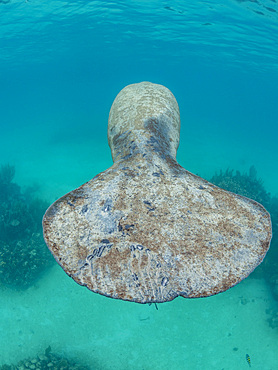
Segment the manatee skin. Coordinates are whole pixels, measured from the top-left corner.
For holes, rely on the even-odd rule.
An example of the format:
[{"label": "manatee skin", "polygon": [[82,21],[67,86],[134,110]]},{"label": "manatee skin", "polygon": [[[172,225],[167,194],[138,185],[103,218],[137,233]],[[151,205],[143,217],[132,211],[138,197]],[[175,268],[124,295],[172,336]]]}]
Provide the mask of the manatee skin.
[{"label": "manatee skin", "polygon": [[210,296],[225,291],[247,277],[262,261],[269,247],[272,234],[270,216],[263,206],[252,200],[226,191],[187,171],[176,162],[176,153],[179,143],[180,120],[178,104],[172,93],[164,86],[145,82],[127,86],[117,96],[110,111],[108,127],[108,140],[114,161],[114,165],[77,189],[65,195],[50,206],[43,219],[44,238],[55,258],[69,276],[92,291],[109,297],[141,303],[166,302],[180,296],[189,298]]}]

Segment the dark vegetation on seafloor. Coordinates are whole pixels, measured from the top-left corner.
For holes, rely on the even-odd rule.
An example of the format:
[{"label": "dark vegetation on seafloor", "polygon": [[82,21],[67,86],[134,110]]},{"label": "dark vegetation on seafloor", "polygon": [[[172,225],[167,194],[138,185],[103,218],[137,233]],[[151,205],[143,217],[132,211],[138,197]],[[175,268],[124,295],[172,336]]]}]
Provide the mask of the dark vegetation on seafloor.
[{"label": "dark vegetation on seafloor", "polygon": [[13,181],[15,173],[15,167],[8,165],[3,165],[0,169],[0,285],[19,290],[26,289],[35,283],[44,271],[53,264],[54,260],[45,243],[43,237],[41,224],[43,215],[48,205],[45,201],[35,197],[36,187],[27,188],[23,193],[20,186]]},{"label": "dark vegetation on seafloor", "polygon": [[44,352],[44,354],[38,354],[37,356],[20,361],[17,365],[1,365],[0,370],[26,370],[24,369],[35,370],[90,370],[87,366],[82,365],[75,360],[66,358],[66,357],[53,353],[49,345]]},{"label": "dark vegetation on seafloor", "polygon": [[[251,166],[248,173],[241,174],[240,172],[227,169],[225,172],[221,171],[213,176],[209,181],[214,184],[224,189],[244,196],[252,199],[262,204],[271,215],[273,236],[269,250],[262,264],[253,272],[251,276],[256,277],[264,277],[267,282],[270,286],[274,299],[278,302],[278,197],[272,197],[271,194],[266,191],[264,187],[261,179],[257,177],[257,172],[254,166]],[[272,328],[278,328],[278,306],[277,309],[267,310],[267,312],[270,316],[268,320],[269,324]]]}]

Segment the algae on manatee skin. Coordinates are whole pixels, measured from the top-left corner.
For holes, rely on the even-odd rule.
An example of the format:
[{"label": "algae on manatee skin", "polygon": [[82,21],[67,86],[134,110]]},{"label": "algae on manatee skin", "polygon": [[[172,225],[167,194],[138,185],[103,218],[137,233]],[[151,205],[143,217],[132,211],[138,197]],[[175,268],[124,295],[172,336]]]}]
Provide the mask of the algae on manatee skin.
[{"label": "algae on manatee skin", "polygon": [[5,165],[0,167],[0,284],[15,289],[25,289],[31,286],[47,268],[51,266],[54,261],[44,242],[42,233],[41,220],[49,203],[35,197],[35,189],[30,188],[23,192],[20,186],[14,182],[15,166]]},{"label": "algae on manatee skin", "polygon": [[278,210],[275,204],[278,205],[278,200],[274,197],[264,188],[263,181],[257,177],[257,172],[254,166],[250,166],[249,173],[239,173],[241,172],[227,169],[225,172],[221,170],[219,173],[215,173],[213,177],[209,181],[215,185],[227,190],[252,199],[262,204],[267,210],[270,213],[272,222],[273,236],[270,248],[264,260],[263,264],[256,269],[255,274],[259,272],[261,268],[264,269],[266,275],[272,274],[272,268],[265,270],[265,266],[269,264],[273,264],[278,262]]}]

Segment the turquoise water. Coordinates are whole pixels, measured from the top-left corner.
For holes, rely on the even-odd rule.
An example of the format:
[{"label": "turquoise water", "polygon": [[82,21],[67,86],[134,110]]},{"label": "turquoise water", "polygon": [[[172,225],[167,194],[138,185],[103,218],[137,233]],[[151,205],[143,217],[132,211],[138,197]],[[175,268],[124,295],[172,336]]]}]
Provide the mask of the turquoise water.
[{"label": "turquoise water", "polygon": [[[278,109],[278,4],[275,0],[261,1],[194,1],[189,3],[178,1],[72,1],[0,0],[0,166],[11,165],[16,169],[12,183],[19,185],[22,193],[15,198],[28,203],[27,189],[33,186],[32,199],[39,198],[48,204],[113,165],[107,141],[107,123],[110,107],[118,92],[127,84],[146,81],[162,84],[171,90],[179,103],[181,115],[181,139],[177,158],[180,164],[188,170],[210,180],[216,171],[232,169],[245,173],[254,165],[266,191],[270,193],[274,232],[278,227],[277,217],[278,175],[277,125]],[[43,353],[50,344],[52,353],[72,359],[90,369],[208,369],[247,369],[246,353],[250,356],[252,369],[278,370],[277,342],[278,338],[278,324],[273,324],[278,311],[277,295],[278,287],[278,243],[274,236],[271,248],[271,261],[234,288],[214,297],[190,300],[179,298],[157,307],[119,301],[96,295],[75,283],[54,263],[26,289],[17,289],[0,283],[0,365],[11,365]]]}]

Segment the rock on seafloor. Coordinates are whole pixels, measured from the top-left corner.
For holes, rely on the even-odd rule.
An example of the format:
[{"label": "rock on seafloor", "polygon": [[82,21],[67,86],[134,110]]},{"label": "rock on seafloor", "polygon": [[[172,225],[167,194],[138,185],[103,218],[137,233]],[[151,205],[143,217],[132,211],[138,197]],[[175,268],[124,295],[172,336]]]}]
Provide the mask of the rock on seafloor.
[{"label": "rock on seafloor", "polygon": [[117,96],[111,108],[108,126],[108,138],[114,165],[77,189],[65,195],[49,207],[43,219],[44,239],[57,261],[69,276],[92,291],[109,297],[142,303],[170,301],[178,296],[189,297],[206,297],[226,290],[246,278],[263,259],[269,247],[272,234],[269,213],[258,203],[250,199],[228,192],[189,172],[177,163],[176,154],[179,143],[180,125],[179,107],[173,94],[164,86],[146,82],[126,86]]}]

